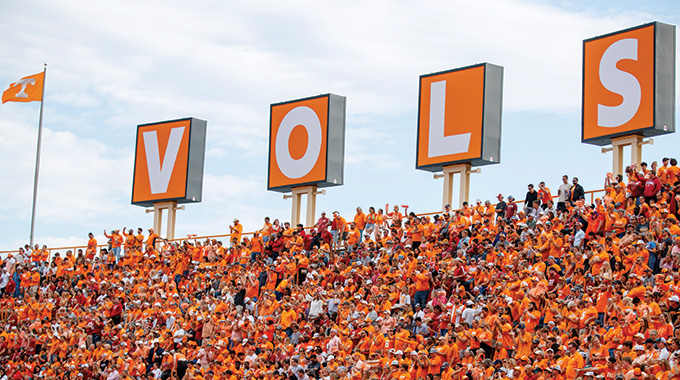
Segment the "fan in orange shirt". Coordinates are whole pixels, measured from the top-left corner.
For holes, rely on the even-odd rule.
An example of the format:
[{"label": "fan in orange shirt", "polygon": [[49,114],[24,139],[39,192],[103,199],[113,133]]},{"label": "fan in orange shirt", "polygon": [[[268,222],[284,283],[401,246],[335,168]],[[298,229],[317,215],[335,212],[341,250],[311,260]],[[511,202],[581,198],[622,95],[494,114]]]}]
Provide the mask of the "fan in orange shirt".
[{"label": "fan in orange shirt", "polygon": [[85,254],[85,258],[88,260],[93,260],[96,254],[97,246],[97,241],[94,237],[93,233],[90,232],[88,235],[89,239],[87,244],[87,248]]},{"label": "fan in orange shirt", "polygon": [[121,257],[121,247],[124,241],[123,236],[119,234],[119,230],[112,230],[112,235],[108,235],[104,229],[104,234],[106,237],[111,239],[111,248],[113,260],[114,262],[118,262]]},{"label": "fan in orange shirt", "polygon": [[230,242],[231,240],[232,246],[241,242],[241,237],[243,230],[243,225],[240,224],[238,218],[234,218],[236,219],[233,219],[233,226],[231,225],[229,226],[231,237]]},{"label": "fan in orange shirt", "polygon": [[138,228],[137,231],[137,235],[135,236],[135,240],[133,246],[136,250],[142,250],[143,248],[144,239],[143,230],[142,228]]},{"label": "fan in orange shirt", "polygon": [[348,232],[348,236],[347,241],[348,252],[351,253],[355,250],[357,245],[360,243],[361,239],[361,233],[359,229],[353,221],[351,224],[350,222],[350,228]]},{"label": "fan in orange shirt", "polygon": [[670,159],[670,164],[671,166],[666,169],[666,175],[668,183],[672,185],[673,184],[679,180],[680,180],[680,167],[679,169],[677,165],[677,161],[674,157]]},{"label": "fan in orange shirt", "polygon": [[146,248],[150,247],[155,249],[157,241],[160,237],[155,233],[153,228],[149,228],[151,229],[148,229],[149,235],[146,241]]},{"label": "fan in orange shirt", "polygon": [[472,207],[472,216],[471,220],[473,224],[474,223],[476,222],[480,223],[483,221],[484,217],[484,212],[485,208],[483,204],[481,199],[476,199],[476,205]]}]

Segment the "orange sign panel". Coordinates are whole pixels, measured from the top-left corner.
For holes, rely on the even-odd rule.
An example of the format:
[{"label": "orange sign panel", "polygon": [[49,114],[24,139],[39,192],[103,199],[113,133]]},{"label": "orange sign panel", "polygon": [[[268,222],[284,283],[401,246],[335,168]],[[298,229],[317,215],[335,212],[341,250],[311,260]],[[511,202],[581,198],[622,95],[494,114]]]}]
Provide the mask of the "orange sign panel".
[{"label": "orange sign panel", "polygon": [[498,162],[500,146],[500,120],[502,92],[502,67],[487,64],[483,64],[454,70],[421,76],[418,124],[417,161],[416,168],[434,171],[441,170],[443,165],[468,162],[478,165]]},{"label": "orange sign panel", "polygon": [[[303,99],[271,105],[268,190],[289,191],[292,187],[305,185],[330,186],[342,184],[342,167],[344,156],[344,130],[345,98],[331,94]],[[330,140],[335,142],[329,147]]]},{"label": "orange sign panel", "polygon": [[[666,75],[670,70],[665,66],[674,65],[674,27],[665,24],[653,23],[584,41],[583,50],[583,95],[582,118],[582,141],[598,145],[608,145],[612,137],[638,133],[645,135],[655,135],[672,131],[674,122],[659,114],[658,105],[667,101],[669,96],[666,89],[667,83],[660,83],[660,75]],[[672,47],[663,46],[671,32]],[[664,79],[674,83],[674,71]],[[671,61],[669,55],[661,50],[670,48],[673,52]],[[671,96],[674,99],[674,85]]]},{"label": "orange sign panel", "polygon": [[[205,141],[205,121],[190,118],[137,126],[137,144],[135,156],[132,203],[147,206],[159,201],[175,200],[181,203],[201,201],[200,197],[202,188],[203,164]],[[197,180],[200,182],[198,192],[196,190]]]}]

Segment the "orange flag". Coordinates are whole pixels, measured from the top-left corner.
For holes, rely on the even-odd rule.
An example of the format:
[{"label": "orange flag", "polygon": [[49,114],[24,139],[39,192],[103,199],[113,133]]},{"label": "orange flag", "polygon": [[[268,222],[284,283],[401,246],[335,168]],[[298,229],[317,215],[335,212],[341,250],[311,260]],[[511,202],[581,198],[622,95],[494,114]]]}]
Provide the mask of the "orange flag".
[{"label": "orange flag", "polygon": [[41,73],[25,77],[18,81],[10,85],[9,89],[3,92],[2,99],[2,104],[9,101],[18,102],[42,101],[42,97],[44,76],[44,72]]}]

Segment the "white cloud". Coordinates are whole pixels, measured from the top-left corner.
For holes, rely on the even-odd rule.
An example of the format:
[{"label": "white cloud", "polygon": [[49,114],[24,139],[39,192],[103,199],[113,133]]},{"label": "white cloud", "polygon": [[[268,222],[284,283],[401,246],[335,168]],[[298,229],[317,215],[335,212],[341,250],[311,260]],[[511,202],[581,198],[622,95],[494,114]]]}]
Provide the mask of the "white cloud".
[{"label": "white cloud", "polygon": [[[55,226],[96,225],[106,218],[131,216],[129,210],[114,206],[128,200],[131,183],[131,172],[120,168],[132,168],[131,149],[113,149],[99,140],[79,137],[70,132],[54,132],[48,128],[44,128],[38,194],[36,231],[40,234],[40,228],[46,226]],[[17,228],[28,236],[32,198],[37,129],[21,121],[7,120],[0,120],[0,165],[3,169],[3,175],[10,179],[11,186],[0,186],[0,197],[6,201],[0,203],[1,219],[18,221],[25,228],[21,228],[16,224],[0,233],[4,241],[11,241],[12,237],[4,234],[15,232]]]}]

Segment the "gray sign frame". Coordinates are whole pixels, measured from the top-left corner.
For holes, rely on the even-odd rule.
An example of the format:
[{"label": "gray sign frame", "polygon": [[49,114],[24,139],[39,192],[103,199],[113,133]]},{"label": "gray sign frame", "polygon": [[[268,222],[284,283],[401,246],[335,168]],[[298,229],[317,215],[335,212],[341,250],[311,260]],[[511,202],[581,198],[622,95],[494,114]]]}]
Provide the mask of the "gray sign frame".
[{"label": "gray sign frame", "polygon": [[[344,181],[345,134],[346,126],[346,97],[330,93],[326,94],[271,104],[270,109],[268,162],[267,190],[285,193],[290,192],[292,188],[297,187],[313,185],[320,187],[330,187],[343,185]],[[271,161],[272,143],[272,111],[275,106],[326,97],[328,100],[328,115],[326,131],[327,141],[327,145],[325,161],[326,165],[325,169],[326,177],[323,181],[313,181],[290,185],[274,187],[270,186]]]},{"label": "gray sign frame", "polygon": [[[659,22],[648,23],[584,40],[583,45],[582,68],[582,97],[581,120],[581,142],[599,146],[611,145],[611,138],[637,134],[647,137],[658,136],[675,132],[675,114],[676,48],[676,26]],[[585,78],[585,59],[586,43],[619,34],[647,27],[654,25],[654,85],[653,96],[654,110],[653,125],[633,130],[605,135],[584,140]]]},{"label": "gray sign frame", "polygon": [[[203,180],[204,176],[205,152],[207,133],[207,121],[191,117],[187,118],[137,125],[135,152],[135,163],[133,171],[133,189],[131,197],[131,204],[144,207],[152,207],[154,203],[173,201],[183,204],[190,203],[200,203],[202,199]],[[178,197],[145,201],[134,202],[134,185],[136,177],[136,162],[139,146],[139,129],[144,127],[181,121],[189,121],[189,134],[186,181],[185,186],[185,193],[183,197]]]},{"label": "gray sign frame", "polygon": [[[481,166],[500,163],[501,155],[502,115],[503,89],[504,67],[488,63],[481,63],[464,67],[419,76],[419,85],[418,116],[418,124],[416,138],[416,169],[434,172],[441,172],[444,166],[467,163],[473,166]],[[483,113],[481,130],[482,134],[480,156],[469,159],[452,161],[434,164],[422,165],[418,164],[421,128],[428,128],[420,125],[421,115],[422,86],[423,78],[452,72],[464,70],[484,66]]]}]

